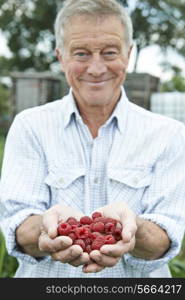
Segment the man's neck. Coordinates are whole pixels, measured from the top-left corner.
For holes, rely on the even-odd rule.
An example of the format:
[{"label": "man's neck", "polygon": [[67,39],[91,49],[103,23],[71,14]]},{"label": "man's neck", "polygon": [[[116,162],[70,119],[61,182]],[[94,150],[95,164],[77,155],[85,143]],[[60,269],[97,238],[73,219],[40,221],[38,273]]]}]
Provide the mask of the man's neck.
[{"label": "man's neck", "polygon": [[110,117],[115,107],[95,107],[88,109],[87,107],[84,109],[80,107],[78,107],[80,114],[84,122],[88,127],[91,133],[93,138],[96,138],[98,134],[98,131],[101,126],[106,123],[106,122]]}]

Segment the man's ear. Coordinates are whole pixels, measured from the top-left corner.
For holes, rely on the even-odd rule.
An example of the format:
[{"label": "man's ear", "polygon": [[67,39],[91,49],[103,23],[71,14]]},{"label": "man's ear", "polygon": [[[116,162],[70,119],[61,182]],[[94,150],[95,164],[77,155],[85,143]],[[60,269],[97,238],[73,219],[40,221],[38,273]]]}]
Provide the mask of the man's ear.
[{"label": "man's ear", "polygon": [[55,51],[57,58],[60,63],[61,69],[63,73],[64,71],[64,67],[63,60],[61,52],[57,47],[55,50]]}]

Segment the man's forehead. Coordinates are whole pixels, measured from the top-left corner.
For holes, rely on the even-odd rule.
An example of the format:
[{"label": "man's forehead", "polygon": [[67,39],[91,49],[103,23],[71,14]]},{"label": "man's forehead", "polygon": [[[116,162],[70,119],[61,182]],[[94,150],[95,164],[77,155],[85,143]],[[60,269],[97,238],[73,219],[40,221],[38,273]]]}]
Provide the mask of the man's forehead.
[{"label": "man's forehead", "polygon": [[88,17],[86,16],[76,16],[73,18],[69,19],[68,23],[66,23],[65,28],[65,33],[68,35],[75,36],[73,37],[80,35],[88,35],[95,36],[99,33],[104,34],[116,34],[121,32],[119,31],[123,32],[123,25],[119,19],[114,16],[110,16],[106,17],[103,19],[99,19],[95,17],[86,18]]},{"label": "man's forehead", "polygon": [[[121,43],[120,42],[119,40],[115,39],[104,39],[106,40],[102,40],[98,42],[98,40],[96,40],[95,46],[99,48],[106,47],[119,47]],[[70,44],[69,42],[70,48],[75,49],[83,48],[87,48],[92,44],[93,46],[93,40],[92,43],[88,42],[89,43],[82,41],[84,40],[79,41],[75,41],[71,40]]]}]

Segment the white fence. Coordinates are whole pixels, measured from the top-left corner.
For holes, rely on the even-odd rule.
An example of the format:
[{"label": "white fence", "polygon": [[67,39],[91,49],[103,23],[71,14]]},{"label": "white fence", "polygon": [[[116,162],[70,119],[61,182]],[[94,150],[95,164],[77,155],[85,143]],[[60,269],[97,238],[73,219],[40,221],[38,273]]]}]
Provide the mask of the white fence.
[{"label": "white fence", "polygon": [[151,106],[150,110],[155,113],[161,114],[175,119],[184,123],[185,123],[185,93],[177,92],[171,92],[167,93],[153,93],[151,97]]}]

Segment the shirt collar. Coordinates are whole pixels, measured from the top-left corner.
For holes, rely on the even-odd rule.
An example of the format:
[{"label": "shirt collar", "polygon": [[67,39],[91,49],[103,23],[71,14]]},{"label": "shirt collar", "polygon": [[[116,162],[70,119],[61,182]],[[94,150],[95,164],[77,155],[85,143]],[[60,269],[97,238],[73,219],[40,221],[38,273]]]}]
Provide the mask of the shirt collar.
[{"label": "shirt collar", "polygon": [[79,113],[78,109],[76,105],[72,91],[72,88],[70,88],[69,93],[67,96],[67,104],[65,108],[64,123],[64,128],[66,128],[69,124],[73,116],[75,115],[77,119],[81,120],[82,119]]},{"label": "shirt collar", "polygon": [[[109,119],[106,123],[108,124],[114,119],[116,119],[118,128],[122,134],[125,130],[125,126],[128,112],[128,102],[129,102],[127,97],[123,86],[121,86],[121,95],[120,99],[117,104],[112,114]],[[71,87],[68,96],[67,94],[68,100],[67,98],[67,103],[65,111],[64,120],[64,128],[66,128],[69,124],[73,116],[75,115],[76,119],[82,121],[82,119],[79,113],[78,109],[76,105],[72,91],[72,89]]]}]

